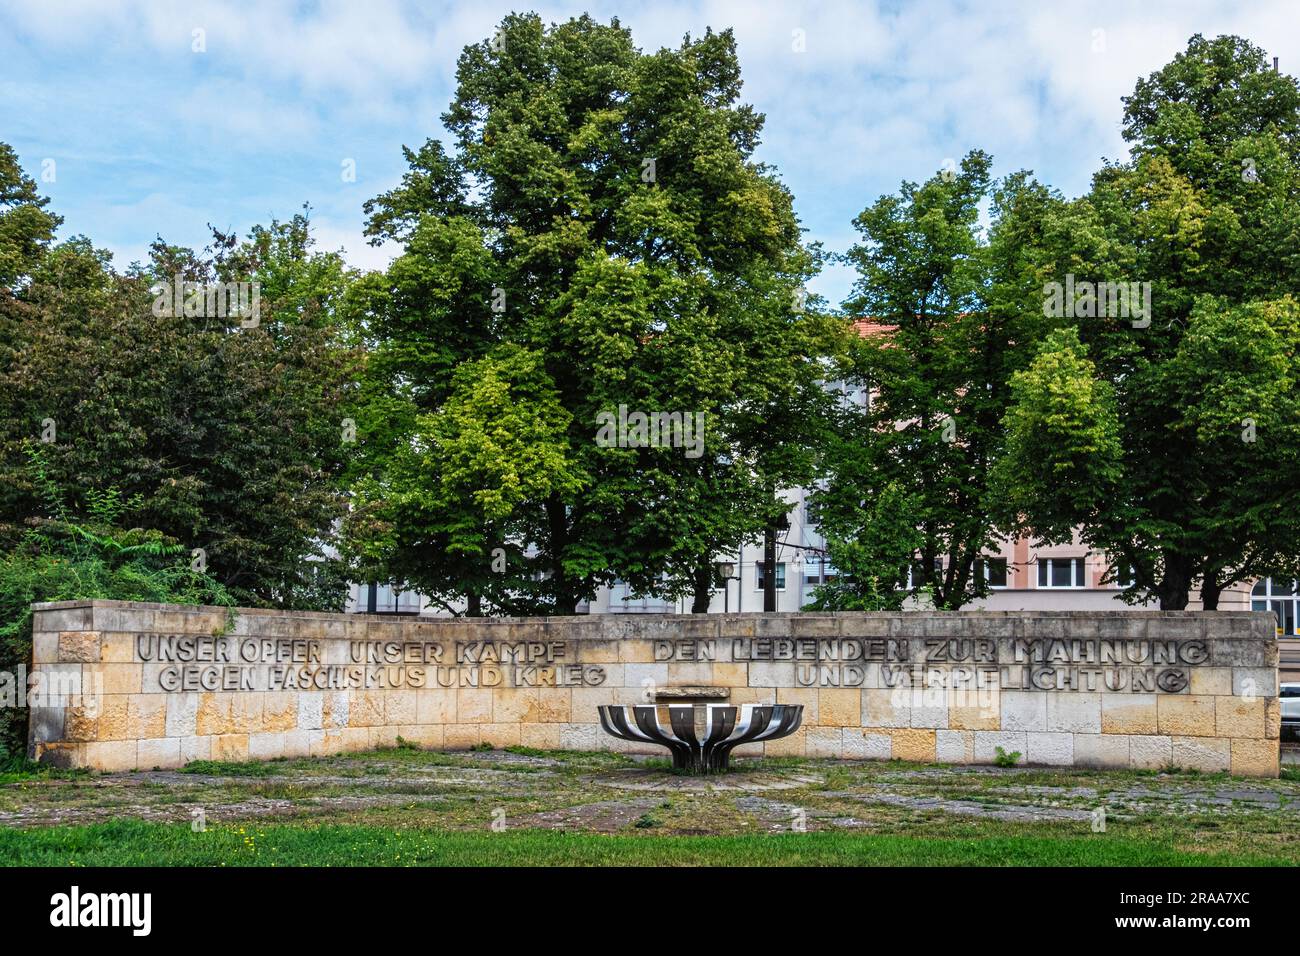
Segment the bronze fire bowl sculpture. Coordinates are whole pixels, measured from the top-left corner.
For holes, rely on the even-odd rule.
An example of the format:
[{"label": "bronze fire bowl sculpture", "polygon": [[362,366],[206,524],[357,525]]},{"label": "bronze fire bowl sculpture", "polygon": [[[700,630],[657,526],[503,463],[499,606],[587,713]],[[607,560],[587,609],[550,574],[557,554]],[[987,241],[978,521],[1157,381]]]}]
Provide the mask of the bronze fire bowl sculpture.
[{"label": "bronze fire bowl sculpture", "polygon": [[803,705],[781,704],[728,704],[696,702],[677,704],[605,705],[598,707],[602,729],[613,736],[631,741],[652,743],[668,747],[672,754],[674,769],[697,774],[706,774],[727,769],[731,751],[740,744],[777,739],[794,733],[801,725]]}]

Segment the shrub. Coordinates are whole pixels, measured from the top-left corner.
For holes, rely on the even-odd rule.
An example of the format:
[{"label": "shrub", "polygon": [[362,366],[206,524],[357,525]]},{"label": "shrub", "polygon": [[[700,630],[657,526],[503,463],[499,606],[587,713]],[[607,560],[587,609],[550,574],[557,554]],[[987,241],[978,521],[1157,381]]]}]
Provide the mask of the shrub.
[{"label": "shrub", "polygon": [[[46,473],[38,444],[27,448],[30,466],[47,514],[29,521],[29,526],[0,557],[0,669],[18,679],[19,665],[30,665],[32,657],[32,603],[94,599],[216,605],[230,608],[233,621],[234,601],[223,586],[204,572],[193,570],[185,547],[153,530],[119,528],[115,522],[133,503],[122,500],[116,489],[89,492],[82,515],[74,515]],[[28,710],[5,706],[0,709],[0,764],[25,757]]]}]

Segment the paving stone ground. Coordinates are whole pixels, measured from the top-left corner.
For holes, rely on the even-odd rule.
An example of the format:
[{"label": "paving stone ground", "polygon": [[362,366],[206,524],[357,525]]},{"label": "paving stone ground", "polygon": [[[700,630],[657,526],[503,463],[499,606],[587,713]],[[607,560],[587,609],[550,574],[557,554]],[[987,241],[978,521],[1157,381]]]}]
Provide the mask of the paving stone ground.
[{"label": "paving stone ground", "polygon": [[794,759],[738,760],[734,772],[702,778],[675,775],[666,762],[605,752],[483,751],[449,753],[404,748],[360,754],[255,764],[198,764],[184,770],[108,774],[78,773],[0,779],[0,826],[26,828],[133,819],[187,822],[201,811],[208,820],[372,823],[460,830],[495,826],[608,833],[644,831],[689,834],[764,832],[786,829],[945,833],[1021,832],[1026,824],[1087,829],[1096,809],[1105,806],[1107,821],[1198,840],[1272,839],[1300,849],[1300,774],[1290,771],[1279,781],[1178,772],[1090,771],[1055,768],[921,765],[893,762]]}]

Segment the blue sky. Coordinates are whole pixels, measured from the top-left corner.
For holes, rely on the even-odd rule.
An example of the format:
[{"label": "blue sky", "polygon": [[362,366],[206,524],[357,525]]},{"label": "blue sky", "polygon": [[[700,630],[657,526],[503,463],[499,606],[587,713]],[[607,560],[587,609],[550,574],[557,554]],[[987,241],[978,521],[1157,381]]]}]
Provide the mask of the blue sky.
[{"label": "blue sky", "polygon": [[[309,201],[321,246],[342,249],[358,267],[381,268],[395,250],[370,248],[361,238],[363,201],[394,186],[404,169],[400,148],[443,134],[439,118],[453,94],[455,59],[463,46],[487,36],[506,11],[532,9],[551,21],[586,12],[603,20],[617,15],[646,50],[678,43],[685,32],[735,28],[747,99],[768,117],[760,158],[778,168],[809,236],[838,251],[853,243],[852,217],[903,179],[919,180],[974,147],[991,152],[999,175],[1024,167],[1070,196],[1083,192],[1102,157],[1123,157],[1120,97],[1183,48],[1190,34],[1240,33],[1280,58],[1283,71],[1300,69],[1300,37],[1294,0],[1271,2],[902,3],[690,2],[559,3],[260,2],[0,0],[0,140],[10,143],[66,221],[61,236],[82,233],[113,252],[119,267],[143,257],[156,234],[172,243],[203,246],[208,224],[243,232],[256,223],[291,216]],[[833,266],[813,286],[837,304],[849,290],[852,274]],[[346,160],[355,161],[355,183],[341,176]]]}]

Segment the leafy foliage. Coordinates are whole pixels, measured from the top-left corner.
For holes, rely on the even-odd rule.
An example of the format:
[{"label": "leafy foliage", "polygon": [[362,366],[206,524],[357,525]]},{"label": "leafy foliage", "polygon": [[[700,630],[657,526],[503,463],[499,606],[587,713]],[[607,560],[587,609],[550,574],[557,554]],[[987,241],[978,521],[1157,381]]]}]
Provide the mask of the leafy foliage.
[{"label": "leafy foliage", "polygon": [[[33,483],[42,491],[42,511],[12,549],[0,553],[0,670],[17,678],[20,667],[30,664],[32,651],[32,603],[100,599],[228,606],[233,611],[235,601],[231,593],[212,577],[192,568],[188,549],[154,529],[122,528],[121,521],[136,502],[125,501],[115,488],[90,493],[84,513],[74,513],[48,474],[40,446],[30,442],[26,450]],[[0,761],[25,755],[27,710],[10,707],[0,708]]]}]

